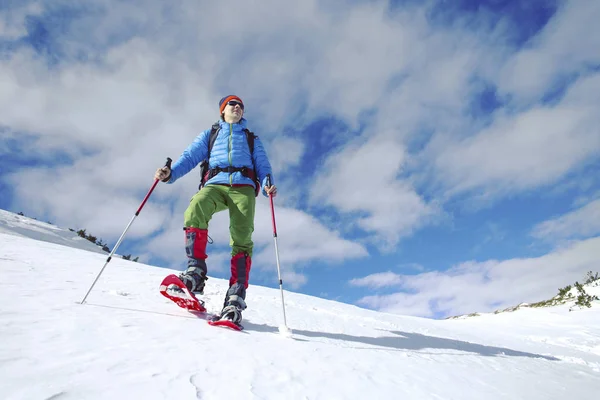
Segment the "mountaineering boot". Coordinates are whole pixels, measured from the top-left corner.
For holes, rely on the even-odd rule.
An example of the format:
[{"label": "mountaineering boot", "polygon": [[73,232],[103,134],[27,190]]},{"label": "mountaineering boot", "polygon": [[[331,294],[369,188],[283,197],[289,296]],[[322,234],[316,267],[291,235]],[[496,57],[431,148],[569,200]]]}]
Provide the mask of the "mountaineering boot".
[{"label": "mountaineering boot", "polygon": [[189,291],[194,293],[203,294],[205,283],[207,279],[206,253],[206,249],[208,238],[208,231],[205,229],[201,229],[193,227],[185,227],[185,234],[186,254],[188,258],[188,266],[185,272],[179,275],[180,280],[185,284]]},{"label": "mountaineering boot", "polygon": [[231,275],[229,283],[230,286],[226,294],[224,302],[224,306],[221,312],[220,319],[228,319],[237,324],[241,324],[242,318],[242,311],[247,307],[245,302],[246,292],[248,285],[249,274],[251,267],[251,257],[245,253],[239,253],[231,258]]},{"label": "mountaineering boot", "polygon": [[246,304],[244,300],[240,297],[236,295],[231,295],[227,303],[222,310],[219,319],[222,320],[229,320],[237,325],[241,325],[242,319],[242,311],[246,308]]},{"label": "mountaineering boot", "polygon": [[208,278],[205,274],[200,268],[196,267],[188,267],[187,270],[178,276],[181,281],[185,284],[189,291],[195,294],[203,295],[205,293],[203,292],[205,285],[205,283]]}]

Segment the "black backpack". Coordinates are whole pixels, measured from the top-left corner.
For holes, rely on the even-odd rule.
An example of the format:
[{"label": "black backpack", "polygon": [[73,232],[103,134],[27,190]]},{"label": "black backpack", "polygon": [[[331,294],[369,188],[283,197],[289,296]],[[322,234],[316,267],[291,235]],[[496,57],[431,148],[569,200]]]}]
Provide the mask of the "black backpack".
[{"label": "black backpack", "polygon": [[[235,167],[229,166],[225,168],[218,167],[213,169],[209,169],[209,161],[212,148],[220,130],[220,123],[217,122],[212,125],[209,136],[208,153],[206,158],[199,164],[200,170],[200,181],[199,190],[204,186],[206,182],[220,172],[225,172],[230,173],[237,172],[241,172],[243,176],[247,177],[253,180],[255,184],[255,197],[260,193],[260,184],[254,163],[252,169],[245,167]],[[253,156],[254,148],[254,142],[257,136],[246,128],[244,130],[247,140],[251,157]]]}]

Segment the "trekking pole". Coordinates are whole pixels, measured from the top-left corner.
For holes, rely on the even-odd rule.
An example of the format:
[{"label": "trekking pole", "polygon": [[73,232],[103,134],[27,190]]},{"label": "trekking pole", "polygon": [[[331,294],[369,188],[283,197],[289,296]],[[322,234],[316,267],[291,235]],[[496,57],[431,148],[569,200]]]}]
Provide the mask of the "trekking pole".
[{"label": "trekking pole", "polygon": [[[154,183],[149,191],[146,195],[141,204],[132,218],[124,231],[118,240],[115,246],[112,251],[109,255],[104,265],[90,287],[80,304],[84,304],[88,296],[97,282],[106,267],[111,260],[114,254],[118,248],[126,233],[136,218],[139,214],[149,198],[158,183],[159,179],[155,179]],[[169,170],[172,162],[171,158],[167,158],[167,163],[166,161],[165,167],[169,167]]]},{"label": "trekking pole", "polygon": [[[275,247],[276,259],[278,275],[281,297],[283,314],[284,326],[279,328],[280,332],[286,334],[290,334],[290,330],[287,326],[284,298],[283,288],[280,269],[280,265],[278,249],[277,237],[277,233],[274,209],[273,196],[272,194],[269,194],[272,220],[274,241]],[[267,175],[267,186],[271,187],[271,179],[270,175]]]}]

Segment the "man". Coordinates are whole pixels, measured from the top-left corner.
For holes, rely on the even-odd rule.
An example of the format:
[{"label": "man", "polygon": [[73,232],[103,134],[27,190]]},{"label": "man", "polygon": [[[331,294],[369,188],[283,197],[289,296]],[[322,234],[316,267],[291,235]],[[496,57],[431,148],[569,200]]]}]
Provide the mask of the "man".
[{"label": "man", "polygon": [[[231,266],[231,275],[220,319],[228,319],[237,324],[241,323],[249,277],[253,247],[252,236],[254,227],[256,184],[252,176],[255,170],[265,196],[276,196],[277,188],[273,184],[271,165],[261,141],[255,136],[253,152],[249,147],[246,125],[247,121],[243,118],[244,104],[240,98],[230,94],[219,101],[220,119],[218,123],[219,128],[208,160],[209,170],[208,179],[203,187],[193,197],[184,215],[184,226],[188,264],[187,270],[179,276],[190,291],[202,294],[207,277],[206,252],[208,237],[208,225],[214,213],[229,209],[230,224]],[[167,183],[172,183],[186,174],[208,157],[209,153],[210,128],[196,137],[170,169],[165,166],[156,171],[155,178]]]}]

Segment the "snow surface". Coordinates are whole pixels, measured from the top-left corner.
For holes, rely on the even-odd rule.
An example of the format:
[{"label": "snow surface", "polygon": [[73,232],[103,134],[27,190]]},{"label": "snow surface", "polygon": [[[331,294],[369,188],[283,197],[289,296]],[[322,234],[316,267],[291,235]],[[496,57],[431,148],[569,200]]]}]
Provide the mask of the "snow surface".
[{"label": "snow surface", "polygon": [[77,235],[77,233],[56,226],[45,222],[41,222],[28,217],[15,214],[5,210],[0,209],[0,233],[6,233],[48,242],[100,253],[107,254],[97,245]]},{"label": "snow surface", "polygon": [[[525,308],[517,311],[456,320],[436,320],[379,313],[345,304],[285,291],[287,320],[293,336],[287,337],[278,332],[283,320],[279,290],[255,286],[249,287],[243,333],[209,326],[202,317],[184,311],[159,294],[158,286],[169,270],[115,258],[108,265],[85,304],[79,304],[105,262],[106,255],[31,239],[21,225],[18,235],[0,231],[0,399],[406,399],[597,399],[600,392],[600,307],[569,312],[568,305],[539,309]],[[219,312],[228,282],[210,277],[204,298],[210,311]]]}]

